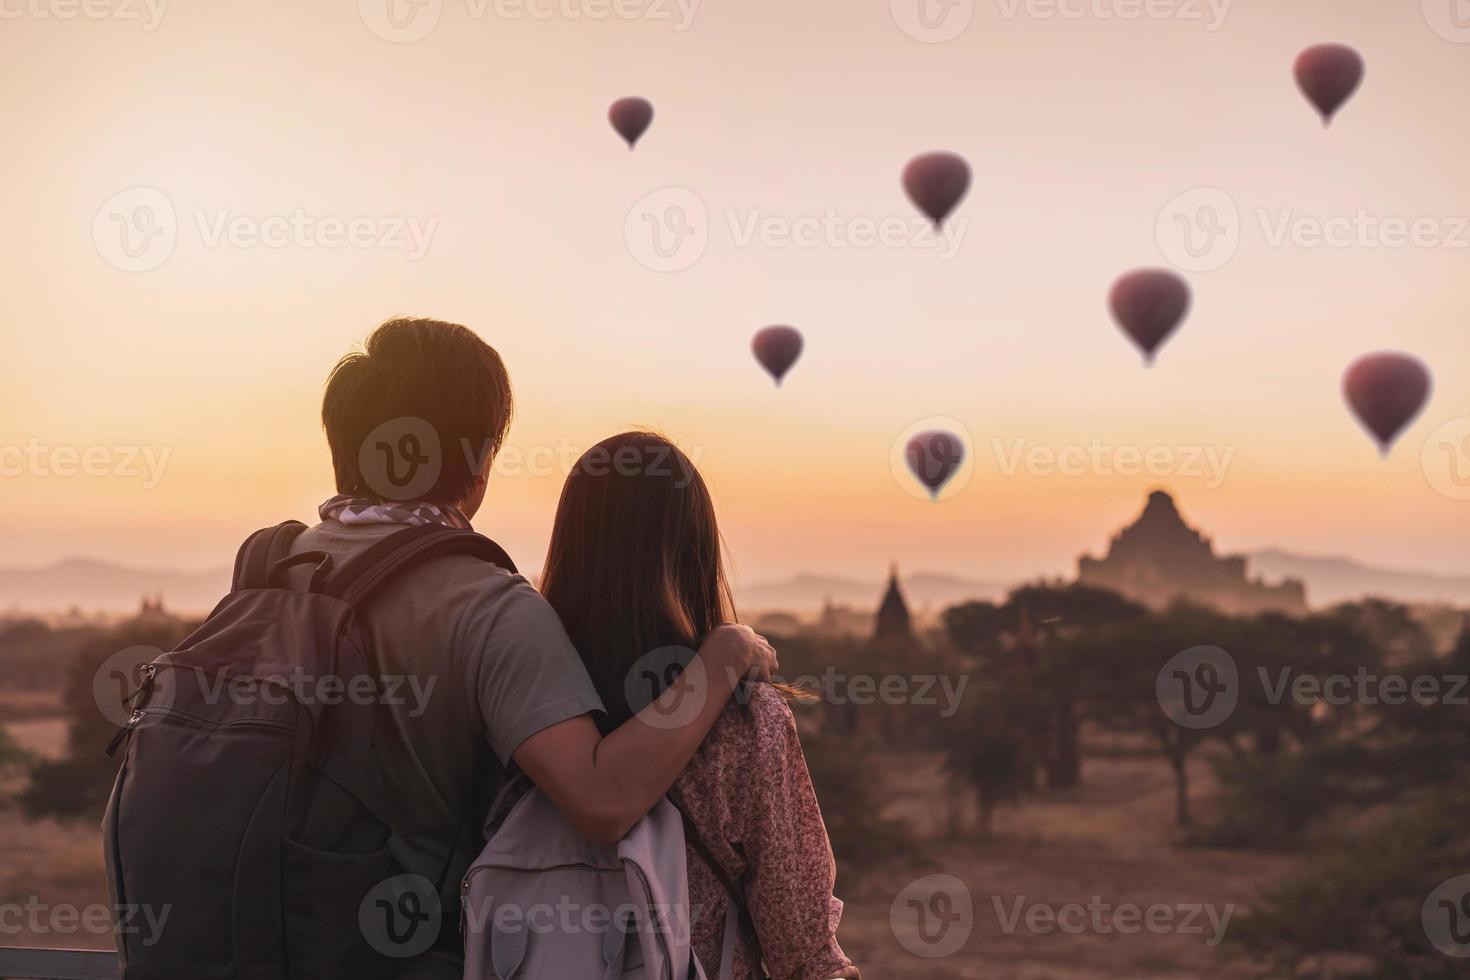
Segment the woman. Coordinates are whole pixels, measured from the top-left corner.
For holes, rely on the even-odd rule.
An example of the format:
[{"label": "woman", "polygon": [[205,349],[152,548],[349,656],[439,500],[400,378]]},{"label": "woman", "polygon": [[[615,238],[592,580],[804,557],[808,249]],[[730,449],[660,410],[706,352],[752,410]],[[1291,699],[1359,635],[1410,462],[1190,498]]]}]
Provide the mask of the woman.
[{"label": "woman", "polygon": [[[666,679],[664,651],[692,647],[710,630],[734,618],[722,562],[721,542],[710,496],[693,463],[664,437],[632,432],[612,437],[585,453],[573,468],[562,493],[542,582],[544,595],[562,619],[607,708],[606,726],[614,729],[660,692],[641,682],[648,675]],[[843,906],[832,894],[836,868],[787,699],[793,691],[755,684],[731,703],[674,789],[717,871],[692,843],[688,855],[693,947],[708,971],[721,964],[727,894],[720,875],[742,890],[755,935],[741,942],[734,959],[735,980],[757,978],[760,957],[773,980],[823,980],[860,976],[834,937]]]}]

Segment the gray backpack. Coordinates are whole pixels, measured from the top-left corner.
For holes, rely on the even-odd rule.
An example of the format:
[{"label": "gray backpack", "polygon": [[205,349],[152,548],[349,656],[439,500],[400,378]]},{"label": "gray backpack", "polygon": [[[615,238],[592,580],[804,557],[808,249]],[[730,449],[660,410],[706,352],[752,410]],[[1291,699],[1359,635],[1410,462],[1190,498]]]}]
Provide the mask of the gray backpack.
[{"label": "gray backpack", "polygon": [[[378,588],[434,556],[465,553],[513,571],[509,557],[488,538],[431,525],[395,531],[340,567],[325,552],[290,553],[305,525],[292,521],[252,535],[237,558],[232,591],[197,630],[175,649],[142,668],[143,681],[130,700],[134,713],[110,749],[125,748],[103,824],[107,879],[113,906],[169,910],[168,930],[151,944],[120,930],[117,937],[127,980],[302,980],[306,978],[387,979],[397,963],[364,927],[361,908],[375,888],[402,872],[390,854],[386,786],[375,743],[379,720],[377,659],[357,613]],[[305,591],[291,587],[290,569],[309,564],[316,568]],[[336,691],[372,691],[373,697],[322,697],[321,681],[336,682]],[[441,883],[454,856],[446,843]]]},{"label": "gray backpack", "polygon": [[[554,977],[592,980],[708,980],[711,976],[692,951],[685,840],[708,862],[714,860],[681,810],[664,799],[616,845],[598,845],[585,840],[544,794],[533,788],[514,806],[461,883],[462,924],[466,939],[465,980],[549,980]],[[711,865],[729,893],[718,980],[731,980],[736,943],[755,938],[738,891],[717,863]]]}]

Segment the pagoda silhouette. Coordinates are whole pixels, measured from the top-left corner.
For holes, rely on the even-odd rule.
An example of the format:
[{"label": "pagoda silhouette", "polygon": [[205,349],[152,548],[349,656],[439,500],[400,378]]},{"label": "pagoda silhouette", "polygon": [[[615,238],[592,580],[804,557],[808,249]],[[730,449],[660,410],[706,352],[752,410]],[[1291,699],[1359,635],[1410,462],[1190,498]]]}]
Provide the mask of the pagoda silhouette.
[{"label": "pagoda silhouette", "polygon": [[911,615],[899,585],[896,564],[890,567],[890,580],[877,612],[873,639],[877,641],[908,641],[914,638]]},{"label": "pagoda silhouette", "polygon": [[1164,491],[1153,491],[1140,517],[1113,538],[1107,555],[1101,559],[1085,555],[1079,558],[1078,583],[1111,590],[1151,608],[1161,609],[1180,599],[1233,615],[1252,615],[1272,611],[1301,616],[1307,612],[1306,591],[1302,581],[1290,579],[1275,585],[1248,576],[1245,556],[1216,556],[1212,540],[1185,523],[1172,497]]}]

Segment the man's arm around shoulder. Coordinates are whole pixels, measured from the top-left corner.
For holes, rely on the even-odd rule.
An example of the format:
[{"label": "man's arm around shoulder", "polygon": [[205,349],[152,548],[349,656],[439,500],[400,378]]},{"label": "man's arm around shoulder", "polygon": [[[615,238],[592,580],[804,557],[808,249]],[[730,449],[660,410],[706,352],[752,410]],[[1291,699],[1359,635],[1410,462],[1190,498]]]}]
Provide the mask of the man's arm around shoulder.
[{"label": "man's arm around shoulder", "polygon": [[558,723],[527,738],[513,753],[514,762],[561,809],[585,837],[604,844],[619,841],[672,786],[684,770],[742,680],[767,681],[780,666],[773,647],[748,627],[730,624],[711,632],[680,679],[640,714],[604,738],[589,714]]}]

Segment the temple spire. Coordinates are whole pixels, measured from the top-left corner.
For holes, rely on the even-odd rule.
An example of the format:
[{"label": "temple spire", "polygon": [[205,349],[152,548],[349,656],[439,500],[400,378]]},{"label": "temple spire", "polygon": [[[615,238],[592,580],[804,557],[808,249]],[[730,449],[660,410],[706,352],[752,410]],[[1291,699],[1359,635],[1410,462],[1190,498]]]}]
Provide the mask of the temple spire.
[{"label": "temple spire", "polygon": [[911,615],[899,585],[897,562],[890,564],[890,577],[887,588],[877,613],[874,638],[879,640],[888,639],[909,639],[913,638]]}]

